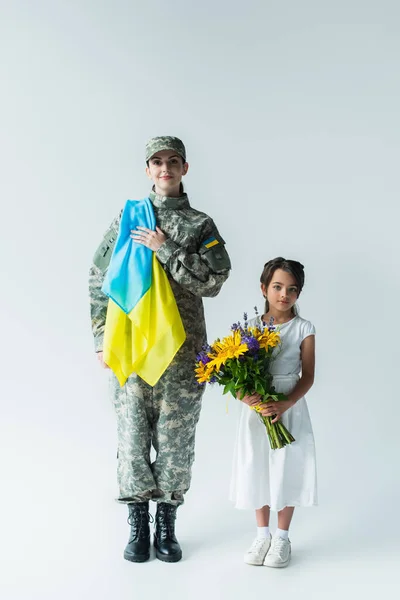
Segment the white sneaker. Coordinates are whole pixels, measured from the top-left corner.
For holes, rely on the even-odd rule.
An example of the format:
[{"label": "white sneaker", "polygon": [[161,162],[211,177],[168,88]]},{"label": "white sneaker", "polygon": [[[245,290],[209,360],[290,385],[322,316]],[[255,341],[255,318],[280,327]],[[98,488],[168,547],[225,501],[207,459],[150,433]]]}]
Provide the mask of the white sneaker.
[{"label": "white sneaker", "polygon": [[291,556],[291,545],[290,540],[286,540],[276,535],[272,540],[269,550],[266,556],[263,564],[269,567],[282,568],[288,566]]},{"label": "white sneaker", "polygon": [[244,556],[244,562],[248,564],[253,565],[261,566],[266,556],[271,544],[271,535],[267,538],[256,538],[253,542],[251,546],[247,551]]}]

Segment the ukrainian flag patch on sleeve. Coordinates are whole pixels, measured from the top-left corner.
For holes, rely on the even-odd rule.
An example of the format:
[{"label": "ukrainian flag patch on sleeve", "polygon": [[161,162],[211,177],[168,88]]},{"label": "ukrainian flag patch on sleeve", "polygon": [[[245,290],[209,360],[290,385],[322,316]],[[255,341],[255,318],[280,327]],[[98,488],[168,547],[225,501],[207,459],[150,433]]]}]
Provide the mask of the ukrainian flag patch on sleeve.
[{"label": "ukrainian flag patch on sleeve", "polygon": [[203,244],[207,249],[219,244],[219,242],[215,237],[211,237],[209,238],[203,242]]}]

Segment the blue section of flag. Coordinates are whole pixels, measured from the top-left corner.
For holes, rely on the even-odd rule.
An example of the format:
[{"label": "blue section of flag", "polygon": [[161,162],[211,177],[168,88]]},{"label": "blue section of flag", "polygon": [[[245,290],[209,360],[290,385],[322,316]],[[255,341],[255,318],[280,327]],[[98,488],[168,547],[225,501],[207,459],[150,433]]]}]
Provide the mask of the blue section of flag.
[{"label": "blue section of flag", "polygon": [[211,237],[209,238],[203,242],[203,245],[206,247],[212,246],[217,244],[219,243],[217,239],[215,237]]},{"label": "blue section of flag", "polygon": [[134,241],[130,236],[131,230],[135,230],[139,225],[155,231],[156,223],[152,204],[149,198],[141,200],[128,200],[122,213],[118,237],[111,258],[108,270],[105,277],[102,288],[103,293],[113,300],[126,314],[130,313],[137,303],[148,290],[152,282],[152,265],[153,251],[145,246]]}]

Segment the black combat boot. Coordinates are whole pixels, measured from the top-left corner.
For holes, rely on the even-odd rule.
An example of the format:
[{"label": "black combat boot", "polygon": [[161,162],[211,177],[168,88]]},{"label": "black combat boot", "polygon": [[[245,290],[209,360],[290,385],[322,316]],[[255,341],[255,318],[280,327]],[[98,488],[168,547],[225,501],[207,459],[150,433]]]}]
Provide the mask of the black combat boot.
[{"label": "black combat boot", "polygon": [[129,512],[128,522],[131,527],[131,532],[129,540],[124,552],[124,559],[134,562],[144,562],[148,560],[150,556],[150,534],[149,521],[150,517],[149,512],[149,502],[141,502],[128,504]]},{"label": "black combat boot", "polygon": [[159,560],[166,562],[178,562],[182,557],[182,551],[175,535],[175,523],[177,507],[173,505],[165,503],[158,503],[155,521],[155,527],[154,544],[156,551],[156,555]]}]

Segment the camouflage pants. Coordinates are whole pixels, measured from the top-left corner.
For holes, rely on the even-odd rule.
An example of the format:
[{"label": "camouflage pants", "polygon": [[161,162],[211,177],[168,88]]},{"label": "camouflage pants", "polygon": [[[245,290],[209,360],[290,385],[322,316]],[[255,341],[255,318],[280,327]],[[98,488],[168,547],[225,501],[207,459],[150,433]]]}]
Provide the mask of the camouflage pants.
[{"label": "camouflage pants", "polygon": [[[189,379],[186,373],[193,373],[193,369],[172,363],[156,385],[152,388],[136,375],[132,375],[122,388],[113,374],[111,374],[111,392],[117,418],[118,440],[118,463],[117,474],[120,493],[118,501],[124,503],[139,502],[151,499],[178,505],[183,503],[183,498],[190,485],[191,469],[194,459],[195,431],[199,417],[204,389],[198,385],[191,374]],[[151,462],[150,454],[152,445],[155,452],[155,460]]]}]

